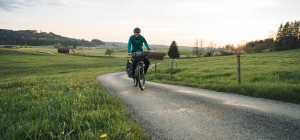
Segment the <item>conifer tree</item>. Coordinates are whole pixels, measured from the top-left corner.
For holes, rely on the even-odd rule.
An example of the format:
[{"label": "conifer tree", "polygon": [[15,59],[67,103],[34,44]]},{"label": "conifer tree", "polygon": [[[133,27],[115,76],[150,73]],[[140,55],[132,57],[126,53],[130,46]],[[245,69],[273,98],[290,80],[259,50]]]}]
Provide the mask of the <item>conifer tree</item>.
[{"label": "conifer tree", "polygon": [[168,56],[173,59],[175,58],[179,58],[180,56],[180,55],[177,44],[175,41],[173,41],[170,46],[168,53]]}]

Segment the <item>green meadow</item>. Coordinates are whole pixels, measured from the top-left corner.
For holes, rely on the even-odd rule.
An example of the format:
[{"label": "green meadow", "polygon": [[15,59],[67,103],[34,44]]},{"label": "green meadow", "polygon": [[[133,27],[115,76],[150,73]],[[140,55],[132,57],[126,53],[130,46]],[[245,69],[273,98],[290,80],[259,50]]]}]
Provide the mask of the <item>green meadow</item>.
[{"label": "green meadow", "polygon": [[[88,47],[79,47],[77,52],[82,48],[81,55],[54,54],[38,53],[33,51],[51,51],[57,53],[53,46],[38,46],[33,48],[23,48],[19,51],[6,49],[0,49],[0,92],[0,135],[2,139],[150,139],[130,118],[130,112],[123,106],[121,101],[108,94],[96,81],[96,76],[106,73],[125,71],[125,61],[130,58],[103,57],[105,50],[109,46],[103,46],[91,47],[90,51]],[[147,80],[157,82],[201,88],[250,96],[300,104],[300,49],[286,51],[241,55],[241,84],[237,84],[237,63],[236,56],[229,56],[207,57],[183,59],[177,59],[177,68],[174,60],[173,78],[170,77],[171,71],[171,59],[167,59],[163,61],[155,61],[151,60],[151,64],[157,62],[162,63],[157,66],[157,75],[154,75],[154,69],[147,74]],[[120,48],[116,50],[115,56],[126,57],[127,53],[126,48]],[[180,50],[181,54],[187,54],[192,51]],[[154,50],[157,52],[167,52],[167,50]]]},{"label": "green meadow", "polygon": [[0,67],[0,139],[150,139],[131,119],[129,110],[125,109],[120,100],[107,93],[96,81],[97,76],[105,73],[123,71],[126,58],[118,58],[95,57],[60,54],[48,54],[26,51],[18,51],[6,49],[0,49],[0,59],[1,57]]},{"label": "green meadow", "polygon": [[[75,49],[72,50],[74,50],[76,54],[84,55],[101,56],[109,56],[105,54],[106,49],[114,49],[114,54],[111,56],[122,57],[128,57],[127,52],[127,48],[125,47],[117,47],[101,45],[97,45],[96,47],[89,47],[79,46]],[[24,45],[21,49],[21,50],[32,51],[43,51],[57,53],[57,49],[52,45],[48,45],[50,46],[27,46],[33,48],[24,48]],[[181,51],[180,49],[181,56],[182,58],[193,57],[192,54],[192,50],[190,50],[182,49]],[[168,54],[167,56],[168,49],[164,49],[160,50],[152,50],[152,52],[157,52],[166,53],[165,59],[169,59]]]},{"label": "green meadow", "polygon": [[147,80],[164,83],[194,87],[208,89],[225,92],[234,93],[255,97],[264,98],[287,102],[300,103],[300,49],[286,51],[251,54],[241,54],[241,84],[237,84],[237,59],[235,55],[229,56],[208,57],[204,57],[189,59],[178,59],[176,69],[176,61],[174,61],[173,78],[171,78],[171,61],[165,61],[158,66],[157,76],[147,74]]}]

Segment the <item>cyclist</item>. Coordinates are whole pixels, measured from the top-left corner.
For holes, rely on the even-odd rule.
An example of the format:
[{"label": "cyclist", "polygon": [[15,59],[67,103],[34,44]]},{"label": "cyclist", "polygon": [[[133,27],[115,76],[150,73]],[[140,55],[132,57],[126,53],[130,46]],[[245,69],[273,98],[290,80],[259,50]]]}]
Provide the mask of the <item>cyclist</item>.
[{"label": "cyclist", "polygon": [[[132,52],[136,52],[143,51],[143,43],[144,43],[147,49],[148,54],[151,50],[146,40],[140,33],[141,32],[140,28],[136,27],[133,31],[134,31],[134,35],[130,36],[128,44],[128,54],[130,57],[131,53],[131,45],[132,47]],[[131,77],[134,78],[135,78],[135,71],[137,63],[137,61],[133,61],[132,68],[132,72]],[[143,60],[143,61],[145,65],[144,71],[146,75],[149,65],[150,65],[150,61],[147,59]]]}]

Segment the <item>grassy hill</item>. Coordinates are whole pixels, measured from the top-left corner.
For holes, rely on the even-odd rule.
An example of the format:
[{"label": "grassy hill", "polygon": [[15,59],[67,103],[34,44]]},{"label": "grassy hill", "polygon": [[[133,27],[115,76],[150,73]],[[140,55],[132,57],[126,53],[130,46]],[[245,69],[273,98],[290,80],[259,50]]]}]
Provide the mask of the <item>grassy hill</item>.
[{"label": "grassy hill", "polygon": [[164,83],[188,86],[214,90],[218,91],[234,93],[250,96],[271,99],[288,102],[296,103],[300,104],[300,49],[293,50],[267,53],[247,54],[241,55],[241,84],[237,84],[237,61],[236,56],[205,57],[189,59],[179,59],[177,69],[175,66],[176,63],[174,62],[174,71],[172,80],[170,77],[171,62],[166,61],[158,66],[157,75],[147,75],[147,80]]},{"label": "grassy hill", "polygon": [[107,139],[146,139],[150,138],[130,119],[130,112],[124,108],[121,101],[115,98],[102,89],[97,83],[96,78],[98,75],[111,72],[124,71],[125,67],[124,65],[126,59],[120,58],[94,57],[66,55],[64,54],[48,54],[25,51],[19,51],[0,48],[0,59],[1,57],[0,67],[0,139],[103,139],[99,136],[106,136]]}]

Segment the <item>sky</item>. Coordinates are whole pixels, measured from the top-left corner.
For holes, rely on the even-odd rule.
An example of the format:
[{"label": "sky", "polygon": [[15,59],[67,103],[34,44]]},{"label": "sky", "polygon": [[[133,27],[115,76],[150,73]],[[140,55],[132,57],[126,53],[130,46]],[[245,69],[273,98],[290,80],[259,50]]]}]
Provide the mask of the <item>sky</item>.
[{"label": "sky", "polygon": [[228,44],[237,44],[239,40],[246,40],[248,41],[268,38],[269,32],[274,30],[276,33],[280,24],[290,21],[300,20],[300,0],[197,0],[0,0],[0,29],[25,30],[36,30],[46,32],[52,32],[64,36],[72,38],[89,40],[96,39],[109,42],[127,42],[135,27],[140,27],[142,31],[141,33],[147,40],[148,44],[156,44],[169,45],[174,39],[179,46],[193,46],[195,39],[203,39],[206,47],[212,40],[218,47]]}]

